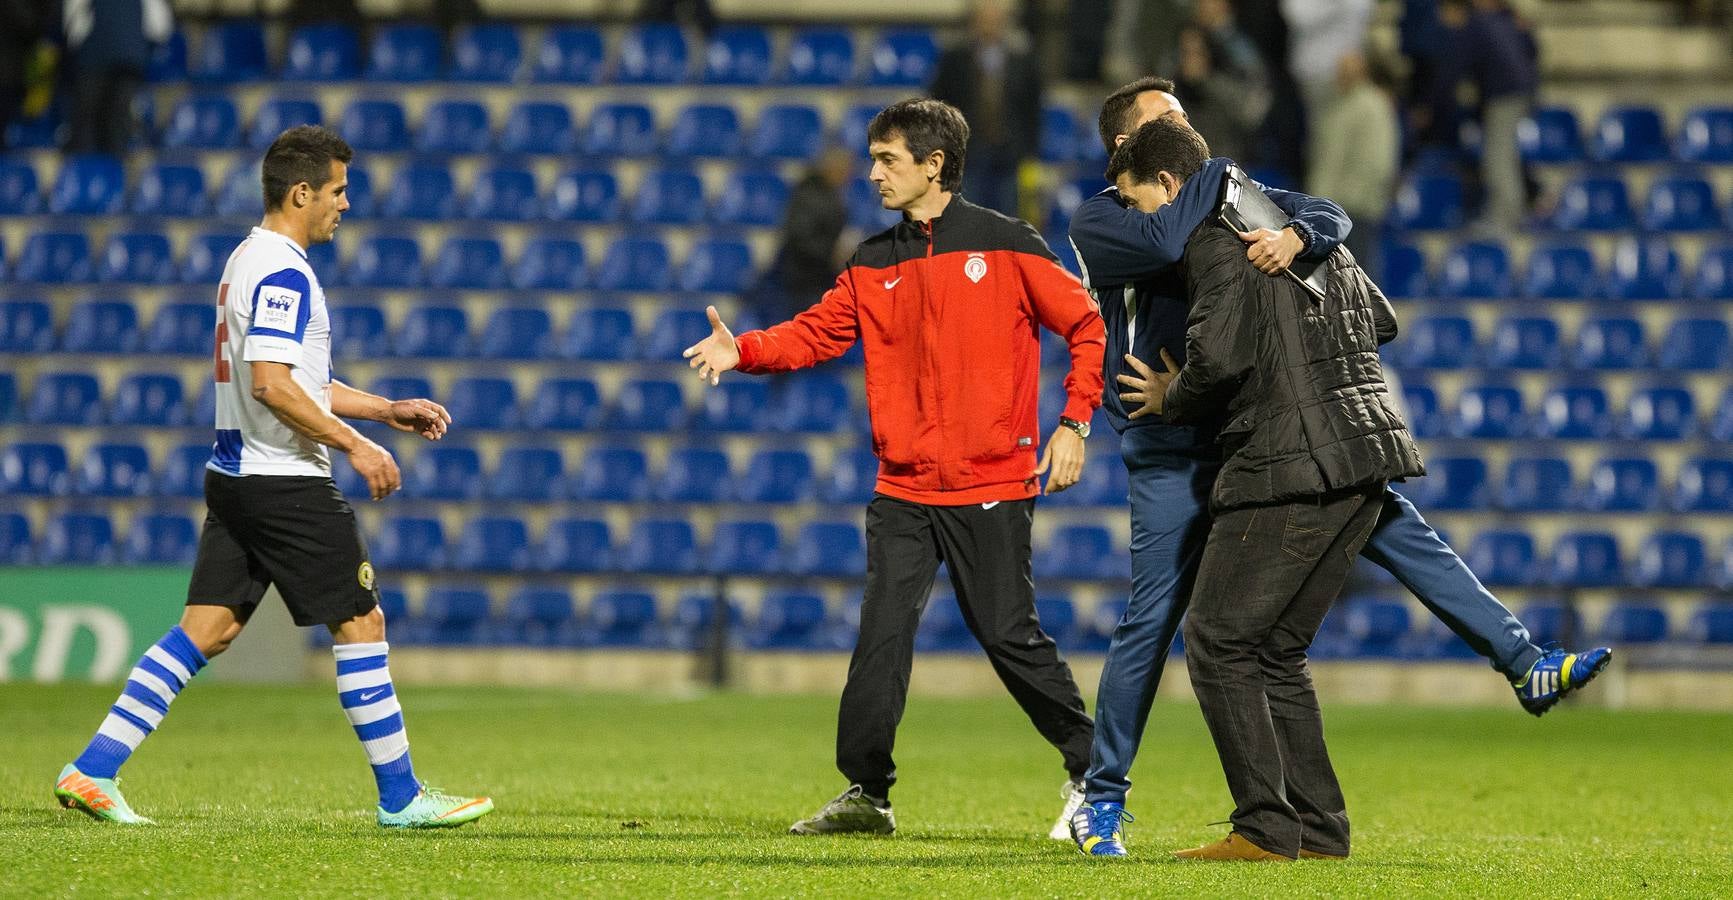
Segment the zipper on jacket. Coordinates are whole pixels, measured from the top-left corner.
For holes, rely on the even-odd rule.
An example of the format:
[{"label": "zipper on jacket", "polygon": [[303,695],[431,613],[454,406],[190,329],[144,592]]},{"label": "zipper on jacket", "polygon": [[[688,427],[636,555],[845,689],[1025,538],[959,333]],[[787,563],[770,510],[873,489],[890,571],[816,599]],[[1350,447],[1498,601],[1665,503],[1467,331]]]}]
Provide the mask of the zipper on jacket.
[{"label": "zipper on jacket", "polygon": [[[931,262],[934,244],[933,234],[934,229],[932,220],[914,223],[926,241],[926,263],[921,281],[922,293],[923,321],[931,314],[933,323],[932,328],[935,338],[939,330],[937,312],[932,306],[930,284],[934,274]],[[948,421],[941,403],[942,392],[938,370],[934,361],[938,355],[935,349],[924,337],[922,343],[926,353],[924,364],[927,370],[924,380],[932,387],[933,402],[941,432],[940,439],[945,442],[944,430]],[[935,458],[935,470],[938,475],[940,490],[950,490],[950,484],[941,459]]]}]

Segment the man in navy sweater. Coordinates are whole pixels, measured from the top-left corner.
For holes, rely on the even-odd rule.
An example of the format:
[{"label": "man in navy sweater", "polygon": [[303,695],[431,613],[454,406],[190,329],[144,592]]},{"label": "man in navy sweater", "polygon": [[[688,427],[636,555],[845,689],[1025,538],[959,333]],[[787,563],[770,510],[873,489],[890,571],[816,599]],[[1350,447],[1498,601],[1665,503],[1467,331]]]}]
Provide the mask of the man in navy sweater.
[{"label": "man in navy sweater", "polygon": [[[1096,734],[1084,805],[1072,819],[1072,835],[1085,854],[1125,856],[1121,823],[1129,773],[1171,645],[1185,611],[1210,525],[1207,500],[1221,463],[1214,427],[1169,425],[1151,408],[1157,393],[1151,367],[1163,349],[1183,366],[1187,313],[1184,289],[1175,267],[1193,230],[1214,214],[1228,160],[1215,157],[1179,188],[1170,202],[1151,212],[1139,211],[1111,187],[1078,206],[1069,230],[1087,287],[1096,295],[1108,336],[1103,370],[1109,387],[1102,406],[1121,438],[1121,453],[1129,472],[1132,527],[1132,588],[1126,612],[1115,629],[1097,695]],[[1523,708],[1538,716],[1598,674],[1611,655],[1604,647],[1574,655],[1535,646],[1522,624],[1479,581],[1404,497],[1387,491],[1377,527],[1361,554],[1392,573],[1437,616],[1510,679]],[[1345,213],[1330,200],[1266,188],[1267,195],[1292,218],[1283,229],[1242,233],[1251,263],[1268,275],[1278,275],[1296,258],[1322,258],[1335,251],[1352,226]],[[1109,155],[1141,124],[1171,115],[1190,125],[1169,80],[1148,76],[1118,89],[1104,101],[1098,128]]]}]

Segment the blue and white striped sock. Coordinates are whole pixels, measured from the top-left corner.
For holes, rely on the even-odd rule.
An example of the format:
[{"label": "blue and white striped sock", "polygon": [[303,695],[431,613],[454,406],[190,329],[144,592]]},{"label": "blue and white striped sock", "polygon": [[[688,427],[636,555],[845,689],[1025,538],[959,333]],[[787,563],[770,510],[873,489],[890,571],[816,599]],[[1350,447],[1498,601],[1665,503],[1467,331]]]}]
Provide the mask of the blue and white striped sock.
[{"label": "blue and white striped sock", "polygon": [[79,771],[93,778],[112,778],[147,736],[159,726],[176,696],[205,665],[206,659],[183,629],[177,625],[145,652],[129,675],[125,688],[88,746],[75,762]]},{"label": "blue and white striped sock", "polygon": [[388,643],[378,642],[334,645],[333,650],[336,659],[338,696],[346,714],[366,752],[377,782],[381,807],[388,812],[398,812],[414,799],[420,789],[412,768],[407,737],[400,706],[394,691],[387,663]]}]

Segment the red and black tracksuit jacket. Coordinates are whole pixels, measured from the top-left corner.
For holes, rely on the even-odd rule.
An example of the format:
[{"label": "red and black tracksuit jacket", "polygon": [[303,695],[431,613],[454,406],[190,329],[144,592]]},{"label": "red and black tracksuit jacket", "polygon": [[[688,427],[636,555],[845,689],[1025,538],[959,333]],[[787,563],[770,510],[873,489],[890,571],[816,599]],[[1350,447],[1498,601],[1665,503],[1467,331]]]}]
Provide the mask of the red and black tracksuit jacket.
[{"label": "red and black tracksuit jacket", "polygon": [[874,451],[880,462],[878,493],[928,505],[958,505],[1027,499],[1039,492],[1034,470],[1043,430],[1038,420],[1039,326],[1065,337],[1072,354],[1064,416],[1087,422],[1102,400],[1104,327],[1095,303],[1029,224],[953,197],[941,215],[925,224],[908,220],[862,242],[832,288],[816,304],[786,323],[737,336],[741,372],[758,374],[801,369],[841,355],[857,340],[864,343],[866,384]]}]

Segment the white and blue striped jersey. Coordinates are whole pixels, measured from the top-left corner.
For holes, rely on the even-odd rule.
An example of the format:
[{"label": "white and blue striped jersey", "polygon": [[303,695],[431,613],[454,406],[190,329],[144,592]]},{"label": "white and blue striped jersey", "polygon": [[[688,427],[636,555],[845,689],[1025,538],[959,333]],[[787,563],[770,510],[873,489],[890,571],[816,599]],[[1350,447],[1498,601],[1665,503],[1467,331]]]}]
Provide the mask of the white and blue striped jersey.
[{"label": "white and blue striped jersey", "polygon": [[266,361],[290,364],[293,377],[321,407],[329,410],[331,389],[330,323],[324,294],[302,248],[287,236],[256,226],[227,261],[219,289],[215,363],[216,439],[208,469],[230,475],[294,475],[331,476],[327,447],[297,435],[252,395],[251,362]]}]

